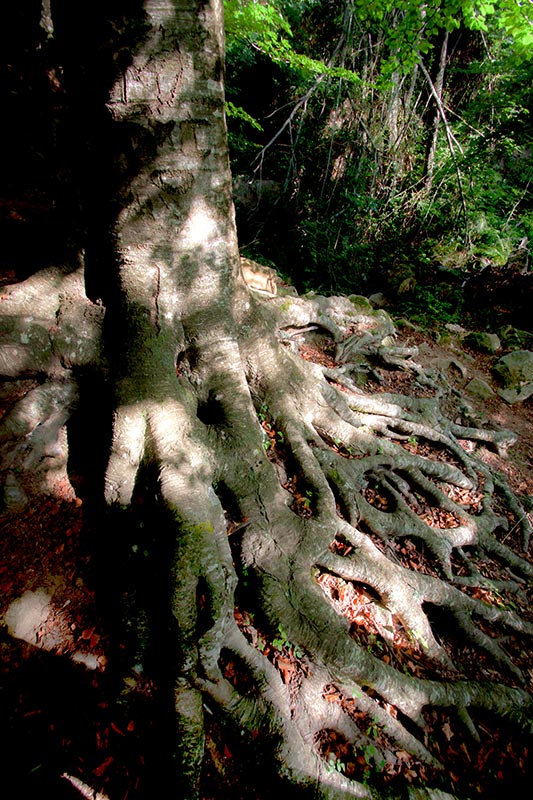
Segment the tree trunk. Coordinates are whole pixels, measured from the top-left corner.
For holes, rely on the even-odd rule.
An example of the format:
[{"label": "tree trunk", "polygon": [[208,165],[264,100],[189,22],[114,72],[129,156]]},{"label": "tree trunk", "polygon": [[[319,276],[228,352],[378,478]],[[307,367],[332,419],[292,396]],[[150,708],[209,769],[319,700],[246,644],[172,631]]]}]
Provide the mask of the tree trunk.
[{"label": "tree trunk", "polygon": [[[433,180],[435,159],[438,141],[438,136],[441,119],[441,114],[438,107],[435,113],[431,143],[428,152],[426,164],[426,186],[430,190]],[[449,32],[445,32],[441,47],[438,70],[434,85],[436,95],[441,102],[444,85],[444,78],[447,61]]]},{"label": "tree trunk", "polygon": [[[128,162],[115,232],[121,297],[109,322],[118,333],[112,358],[115,377],[115,411],[111,454],[106,473],[106,502],[126,507],[130,504],[141,462],[152,459],[158,465],[161,499],[176,520],[176,537],[170,572],[173,581],[170,602],[175,625],[172,651],[177,650],[175,694],[179,783],[185,797],[197,796],[203,753],[203,708],[197,678],[214,673],[225,633],[224,625],[232,615],[234,580],[223,512],[212,488],[217,478],[209,440],[209,426],[230,419],[239,420],[240,440],[258,446],[257,428],[249,432],[241,423],[256,416],[245,384],[237,339],[237,321],[244,298],[233,212],[225,124],[223,75],[224,35],[221,3],[146,1],[145,38],[113,89],[109,107],[119,129],[126,129],[129,150],[138,152],[133,175]],[[201,643],[198,639],[198,585],[202,579],[217,602],[213,610],[214,624]]]},{"label": "tree trunk", "polygon": [[[89,300],[84,281],[94,287],[104,272],[93,272],[88,236],[85,268],[51,268],[5,290],[0,307],[5,324],[0,364],[7,379],[35,381],[2,419],[1,436],[7,504],[13,512],[22,509],[35,488],[52,494],[69,477],[67,420],[96,374],[112,394],[113,420],[105,476],[104,555],[109,593],[124,576],[123,608],[133,654],[124,669],[133,694],[136,676],[163,676],[171,684],[174,786],[166,790],[184,798],[199,798],[205,751],[205,711],[236,726],[250,752],[258,740],[284,779],[314,797],[341,798],[389,796],[444,797],[451,785],[439,751],[425,734],[428,709],[457,709],[456,734],[477,737],[476,714],[488,712],[527,725],[532,705],[520,667],[486,628],[493,625],[531,637],[533,625],[508,608],[482,602],[466,590],[491,585],[474,556],[495,557],[513,572],[500,581],[499,592],[512,592],[533,578],[532,564],[496,538],[506,522],[493,510],[496,495],[510,504],[528,549],[531,529],[528,516],[501,478],[459,444],[468,438],[488,443],[503,452],[514,440],[506,431],[478,430],[450,422],[440,411],[439,399],[368,393],[359,388],[361,369],[398,365],[433,390],[441,385],[415,362],[416,351],[396,346],[391,318],[344,298],[260,296],[247,289],[240,271],[224,120],[222,0],[145,0],[143,8],[110,26],[119,33],[111,61],[117,74],[107,101],[119,185],[111,207],[117,209],[112,237],[116,259],[106,263],[105,284]],[[464,675],[438,636],[433,609],[458,630],[458,638],[491,660],[510,676],[499,684]],[[150,559],[134,572],[128,569],[137,497],[145,499]],[[358,639],[338,600],[345,591],[359,593],[373,636]],[[298,343],[316,344],[316,336],[329,340],[336,363],[328,366],[302,359]],[[404,776],[388,787],[381,772],[385,764],[395,768],[406,757],[421,769],[418,787]],[[397,655],[395,640],[402,633],[425,667],[414,676]],[[420,512],[421,497],[450,516],[446,527],[434,527]],[[474,510],[465,510],[452,492],[482,490]],[[428,571],[414,570],[398,544],[409,541]],[[404,446],[413,436],[427,444],[427,454],[409,452]],[[347,763],[341,767],[330,742],[345,742]],[[375,502],[376,491],[388,498],[384,508]]]}]

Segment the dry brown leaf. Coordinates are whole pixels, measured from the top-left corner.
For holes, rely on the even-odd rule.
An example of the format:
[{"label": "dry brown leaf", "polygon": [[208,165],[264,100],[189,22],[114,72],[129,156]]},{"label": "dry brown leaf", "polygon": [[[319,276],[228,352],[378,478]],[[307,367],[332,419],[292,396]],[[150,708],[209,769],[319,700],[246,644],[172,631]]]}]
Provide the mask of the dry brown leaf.
[{"label": "dry brown leaf", "polygon": [[100,765],[93,770],[93,774],[97,777],[101,777],[113,761],[114,760],[112,756],[108,756]]},{"label": "dry brown leaf", "polygon": [[290,661],[280,656],[276,660],[276,664],[281,674],[283,682],[286,684],[290,683],[291,679],[294,674],[296,670],[296,665]]}]

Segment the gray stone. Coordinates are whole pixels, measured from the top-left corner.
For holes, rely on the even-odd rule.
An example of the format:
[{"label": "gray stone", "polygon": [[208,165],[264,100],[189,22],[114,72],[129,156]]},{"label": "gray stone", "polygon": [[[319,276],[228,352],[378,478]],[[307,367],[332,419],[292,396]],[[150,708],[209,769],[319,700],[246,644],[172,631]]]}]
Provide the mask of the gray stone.
[{"label": "gray stone", "polygon": [[458,360],[451,356],[443,356],[432,360],[432,362],[436,368],[445,372],[455,370],[460,373],[462,378],[466,380],[468,369]]},{"label": "gray stone", "polygon": [[529,382],[518,388],[514,388],[502,389],[498,391],[500,397],[510,404],[523,401],[529,398],[533,393],[533,382]]},{"label": "gray stone", "polygon": [[473,332],[466,335],[464,342],[471,348],[483,353],[495,354],[501,347],[501,342],[497,334],[482,332]]},{"label": "gray stone", "polygon": [[368,299],[374,308],[383,308],[389,305],[389,302],[385,295],[381,292],[372,294]]},{"label": "gray stone", "polygon": [[53,614],[52,598],[42,587],[35,591],[28,590],[20,597],[12,602],[6,611],[5,620],[10,635],[45,650],[53,650],[64,643],[65,637],[57,625],[53,626],[47,624]]},{"label": "gray stone", "polygon": [[533,333],[516,328],[510,325],[501,327],[498,333],[504,345],[505,349],[510,350],[529,350],[533,349]]},{"label": "gray stone", "polygon": [[372,304],[369,299],[364,296],[360,295],[352,294],[348,298],[355,307],[367,310],[371,310],[373,308]]},{"label": "gray stone", "polygon": [[525,384],[533,381],[533,352],[526,350],[518,350],[507,354],[498,360],[493,369],[494,372],[502,382],[505,389],[516,389],[521,390]]},{"label": "gray stone", "polygon": [[277,294],[280,296],[287,296],[298,297],[297,289],[293,286],[288,284],[280,284],[277,288]]},{"label": "gray stone", "polygon": [[450,333],[461,336],[466,336],[468,332],[465,328],[457,324],[453,323],[448,323],[444,326]]},{"label": "gray stone", "polygon": [[466,385],[466,391],[470,394],[481,399],[488,399],[493,398],[496,396],[494,391],[486,381],[478,378],[474,378]]},{"label": "gray stone", "polygon": [[402,317],[395,320],[395,324],[398,329],[405,329],[415,331],[421,331],[422,329],[420,326],[403,317]]}]

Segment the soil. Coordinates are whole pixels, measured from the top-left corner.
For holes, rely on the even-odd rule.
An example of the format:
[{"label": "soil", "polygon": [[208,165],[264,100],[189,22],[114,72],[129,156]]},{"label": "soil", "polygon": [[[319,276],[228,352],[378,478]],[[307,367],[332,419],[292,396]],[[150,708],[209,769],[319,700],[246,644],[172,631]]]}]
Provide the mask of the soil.
[{"label": "soil", "polygon": [[[482,447],[477,448],[478,455],[487,463],[504,473],[513,491],[523,495],[533,495],[533,398],[511,405],[501,399],[497,393],[500,386],[492,373],[492,368],[502,353],[491,356],[474,351],[452,340],[448,347],[435,343],[432,337],[417,332],[403,337],[406,344],[419,346],[419,356],[416,360],[426,368],[447,363],[451,358],[455,360],[444,371],[455,392],[455,400],[443,405],[443,409],[450,418],[465,424],[475,425],[481,423],[483,427],[512,431],[517,437],[516,443],[510,448],[506,457],[500,457],[489,449]],[[480,398],[468,393],[466,386],[474,378],[485,381],[495,391],[492,398]],[[460,406],[463,399],[473,408],[469,419],[465,419]],[[463,377],[454,364],[456,360],[467,371]]]},{"label": "soil", "polygon": [[[1,717],[7,742],[1,749],[3,781],[22,799],[47,791],[56,798],[107,797],[113,800],[156,795],[154,775],[166,773],[162,766],[170,757],[164,745],[165,722],[161,725],[161,708],[165,701],[155,683],[134,671],[123,679],[111,667],[126,650],[126,636],[109,617],[105,601],[110,587],[103,587],[93,543],[100,538],[87,476],[73,473],[70,484],[58,485],[54,496],[43,498],[19,515],[4,515],[0,520],[0,687]],[[509,406],[496,394],[486,401],[466,394],[465,386],[475,376],[497,388],[490,370],[496,358],[463,349],[457,343],[437,344],[431,334],[409,329],[400,336],[402,343],[419,347],[418,362],[428,369],[439,365],[454,391],[447,401],[447,414],[464,423],[466,413],[489,426],[511,430],[519,437],[505,457],[476,444],[479,457],[503,472],[516,494],[533,496],[533,400]],[[239,733],[224,728],[208,714],[207,769],[203,782],[203,800],[224,796],[229,786],[232,798],[263,799],[273,796],[278,789],[256,779],[260,765],[241,761]],[[490,796],[511,777],[525,778],[528,768],[527,746],[506,738],[504,727],[481,719],[482,740],[476,756],[458,750],[454,769],[472,773],[465,786],[477,796]],[[239,621],[245,633],[261,640],[263,652],[278,666],[286,683],[298,682],[304,668],[298,654],[282,641],[270,640],[243,618]],[[324,580],[323,589],[344,602],[348,616],[358,610],[359,632],[368,647],[376,645],[377,633],[370,618],[365,628],[364,617],[368,599],[353,590]],[[325,757],[349,764],[349,774],[364,780],[369,764],[364,759],[344,758],[346,745],[332,734],[318,744]],[[417,393],[411,373],[381,369],[379,381],[366,387],[379,392]],[[432,776],[405,753],[383,769],[406,780],[429,780]],[[435,715],[427,722],[444,751],[454,745],[454,723]],[[513,643],[533,689],[533,645],[525,640]],[[415,670],[427,668],[420,655],[404,641],[401,660]],[[479,674],[478,653],[464,649],[465,673]],[[307,345],[303,357],[323,363],[332,357]],[[512,521],[508,542],[520,552],[521,544]],[[331,702],[344,703],[349,712],[349,701],[332,688]],[[226,664],[226,675],[238,681],[238,665]],[[4,390],[2,413],[16,398]],[[397,553],[417,569],[409,554],[409,543],[404,543],[405,553]],[[492,667],[487,678],[509,681]],[[530,597],[519,611],[531,619]],[[457,775],[457,786],[465,785],[462,775]],[[18,381],[13,392],[26,389]],[[418,569],[431,569],[431,565],[419,563]],[[465,413],[464,400],[471,406]],[[388,643],[385,651],[393,657]]]}]

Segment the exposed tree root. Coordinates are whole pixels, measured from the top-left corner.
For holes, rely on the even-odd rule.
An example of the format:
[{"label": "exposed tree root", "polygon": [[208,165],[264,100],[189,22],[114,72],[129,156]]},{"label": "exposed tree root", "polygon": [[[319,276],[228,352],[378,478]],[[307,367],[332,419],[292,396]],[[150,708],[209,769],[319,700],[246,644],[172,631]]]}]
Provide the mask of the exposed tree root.
[{"label": "exposed tree root", "polygon": [[[407,366],[414,352],[394,348],[394,329],[387,315],[366,316],[344,298],[277,298],[261,303],[251,296],[232,331],[205,335],[200,346],[183,331],[173,388],[159,394],[157,387],[134,399],[119,387],[106,480],[106,501],[113,506],[128,507],[143,463],[156,464],[162,501],[174,517],[176,532],[171,570],[171,610],[178,643],[175,696],[184,797],[196,794],[204,750],[203,708],[217,709],[251,734],[259,731],[275,752],[281,774],[327,798],[379,796],[379,778],[374,789],[331,769],[319,746],[325,731],[336,731],[357,748],[369,739],[331,694],[353,699],[353,709],[370,716],[395,746],[442,775],[440,788],[450,788],[442,761],[424,739],[425,713],[430,708],[458,708],[467,736],[478,736],[471,712],[479,708],[531,730],[532,702],[523,673],[503,646],[505,630],[532,637],[533,624],[506,607],[488,605],[471,593],[476,587],[518,593],[533,576],[533,564],[500,542],[496,534],[508,524],[493,508],[496,494],[507,503],[522,528],[524,551],[528,548],[531,525],[525,510],[501,477],[460,446],[459,439],[475,439],[504,450],[514,439],[506,432],[464,428],[445,419],[437,399],[367,394],[357,385],[355,357]],[[12,379],[48,377],[13,404],[1,425],[7,446],[6,476],[22,488],[10,498],[20,503],[26,484],[19,474],[50,456],[50,443],[64,441],[64,424],[77,393],[73,369],[82,341],[72,333],[70,364],[56,346],[53,369],[41,362],[8,372]],[[324,587],[324,575],[361,589],[378,636],[388,643],[382,652],[357,642],[350,625]],[[510,679],[502,684],[464,677],[434,623],[431,609],[437,609],[468,645],[488,656]],[[273,641],[277,637],[299,665],[296,683],[262,652],[253,624],[242,632],[235,608],[251,613]],[[312,337],[321,329],[336,341],[336,367],[326,367],[303,360],[297,353],[298,335]],[[382,655],[394,649],[394,628],[399,626],[425,661],[425,677],[403,672]],[[403,564],[394,548],[405,540],[430,557],[426,573]],[[496,559],[508,577],[495,584],[478,565],[480,556]],[[55,304],[49,302],[40,327],[51,329],[64,302],[58,291]],[[223,658],[231,656],[239,665],[240,683],[225,676]],[[12,288],[3,302],[16,304],[30,284]],[[468,509],[454,498],[455,489],[468,490],[474,499]],[[427,447],[424,455],[404,449],[412,436]],[[90,353],[98,352],[99,324],[93,324]],[[23,443],[41,437],[30,459]],[[417,796],[446,796],[436,791],[419,788]],[[441,514],[442,526],[433,524],[430,511]],[[63,442],[61,468],[67,470]]]}]

